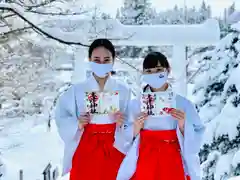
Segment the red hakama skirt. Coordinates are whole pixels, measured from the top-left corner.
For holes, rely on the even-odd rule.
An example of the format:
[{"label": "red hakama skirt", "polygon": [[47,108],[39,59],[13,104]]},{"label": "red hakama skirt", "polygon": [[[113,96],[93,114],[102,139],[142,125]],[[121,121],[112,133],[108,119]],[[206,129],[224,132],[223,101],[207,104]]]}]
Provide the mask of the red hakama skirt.
[{"label": "red hakama skirt", "polygon": [[79,144],[77,148],[73,157],[72,164],[72,168],[70,174],[70,180],[115,180],[121,163],[125,155],[120,152],[115,148],[113,147],[116,124],[89,124],[84,128],[84,132],[82,136]]},{"label": "red hakama skirt", "polygon": [[137,163],[137,167],[135,173],[131,179],[132,180],[186,180],[190,180],[190,177],[185,175],[183,163],[182,158],[180,151],[180,147],[177,136],[176,130],[142,130],[140,133],[139,156]]}]

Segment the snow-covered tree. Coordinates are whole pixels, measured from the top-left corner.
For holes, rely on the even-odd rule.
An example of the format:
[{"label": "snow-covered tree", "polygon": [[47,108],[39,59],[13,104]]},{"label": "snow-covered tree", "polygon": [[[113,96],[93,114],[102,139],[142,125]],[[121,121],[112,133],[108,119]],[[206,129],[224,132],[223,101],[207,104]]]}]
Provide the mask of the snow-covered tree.
[{"label": "snow-covered tree", "polygon": [[151,4],[149,0],[124,0],[124,4],[122,8],[121,9],[121,21],[123,24],[127,24],[132,25],[137,24],[141,25],[142,24],[151,24],[151,20],[153,17],[154,16],[153,11],[151,7]]},{"label": "snow-covered tree", "polygon": [[[7,117],[12,118],[16,117],[23,118],[26,116],[32,116],[37,115],[41,116],[48,111],[49,106],[49,101],[53,103],[54,99],[58,93],[58,89],[65,83],[57,78],[60,73],[57,69],[56,64],[63,55],[70,60],[72,55],[67,51],[65,46],[51,40],[42,37],[31,30],[32,26],[24,22],[28,20],[32,21],[36,20],[35,29],[41,30],[42,24],[47,25],[50,16],[64,16],[75,13],[76,15],[84,14],[79,3],[78,11],[72,13],[68,10],[74,8],[78,2],[68,3],[67,7],[62,5],[67,2],[56,3],[55,1],[34,2],[40,4],[25,4],[25,0],[20,3],[15,4],[18,9],[26,9],[25,15],[25,20],[19,18],[16,13],[5,11],[2,12],[2,25],[0,28],[1,33],[0,40],[1,45],[0,60],[0,110],[1,118]],[[64,63],[68,63],[67,58]],[[51,33],[49,36],[54,37]],[[2,8],[0,4],[0,9]]]},{"label": "snow-covered tree", "polygon": [[228,15],[229,16],[235,12],[236,8],[235,2],[233,2],[230,7],[229,7],[227,11]]},{"label": "snow-covered tree", "polygon": [[13,43],[8,43],[2,46],[1,50],[0,71],[0,92],[1,96],[0,101],[1,106],[0,113],[2,117],[13,118],[23,118],[30,116],[39,116],[46,121],[49,117],[48,113],[51,107],[51,103],[48,101],[53,102],[58,93],[59,88],[64,85],[64,82],[57,78],[60,73],[56,69],[54,63],[59,57],[58,55],[63,51],[64,47],[57,47],[55,43],[37,44],[36,40],[41,37],[35,37],[35,41],[28,38],[21,37],[21,40]]},{"label": "snow-covered tree", "polygon": [[210,6],[207,6],[204,0],[202,2],[202,4],[199,10],[198,23],[200,23],[208,19],[209,17],[210,19],[211,14],[211,10]]},{"label": "snow-covered tree", "polygon": [[[152,9],[151,4],[149,0],[125,0],[123,6],[120,10],[120,17],[118,14],[118,17],[120,21],[122,24],[131,25],[137,25],[148,24],[152,24],[152,20],[154,17],[156,12]],[[123,57],[139,57],[140,53],[142,52],[142,48],[140,47],[118,47],[118,54]]]},{"label": "snow-covered tree", "polygon": [[174,6],[174,8],[173,9],[169,9],[165,11],[161,11],[157,13],[156,12],[155,18],[152,19],[152,24],[198,24],[203,22],[207,19],[211,17],[211,7],[206,5],[204,1],[203,2],[201,8],[200,8],[197,10],[194,6],[192,7],[179,8],[178,6]]},{"label": "snow-covered tree", "polygon": [[6,172],[6,165],[3,161],[1,156],[1,152],[0,155],[0,180],[4,180],[4,179]]},{"label": "snow-covered tree", "polygon": [[120,11],[118,7],[116,14],[116,19],[120,20]]},{"label": "snow-covered tree", "polygon": [[110,15],[106,13],[102,13],[101,15],[101,19],[107,20],[105,19],[111,19],[111,16]]},{"label": "snow-covered tree", "polygon": [[240,73],[240,53],[239,55],[240,47],[240,38],[239,40],[240,31],[239,24],[232,25],[232,32],[222,39],[219,44],[214,50],[206,52],[202,56],[202,61],[206,62],[202,66],[200,73],[194,78],[195,83],[195,87],[193,92],[194,96],[194,100],[196,104],[200,115],[206,124],[207,128],[202,148],[200,154],[202,164],[203,176],[203,180],[218,180],[227,178],[233,176],[240,175],[240,118],[239,114],[240,108],[240,83],[239,79]]},{"label": "snow-covered tree", "polygon": [[[58,89],[66,83],[61,81],[58,76],[62,73],[58,71],[65,69],[58,64],[71,64],[74,58],[73,53],[70,49],[50,39],[54,39],[60,42],[65,42],[59,39],[57,34],[48,34],[43,29],[47,27],[57,26],[50,23],[52,18],[52,20],[60,16],[79,16],[83,17],[91,14],[88,9],[84,9],[84,11],[80,1],[64,1],[58,2],[54,0],[46,1],[39,1],[17,1],[11,5],[16,6],[17,12],[4,10],[5,6],[0,5],[1,13],[1,25],[0,30],[1,34],[0,39],[1,46],[0,59],[0,118],[11,118],[18,117],[24,119],[25,116],[41,116],[46,113],[49,114],[55,99],[58,94]],[[58,26],[64,26],[64,32],[73,30],[75,25],[62,22]],[[43,33],[47,37],[41,37]],[[51,117],[46,116],[43,119]],[[24,14],[20,13],[24,10]],[[32,31],[33,26],[35,31]],[[38,34],[40,31],[42,34]]]},{"label": "snow-covered tree", "polygon": [[[78,15],[85,13],[80,8],[80,3],[74,8],[70,2],[64,4],[64,1],[52,2],[51,6],[47,7],[42,5],[37,8],[29,8],[31,5],[16,5],[18,13],[24,12],[22,19],[29,20],[34,23],[33,29],[31,24],[25,23],[20,19],[18,14],[8,10],[1,11],[0,44],[0,128],[1,146],[0,150],[4,158],[6,150],[12,150],[15,146],[15,141],[8,140],[15,136],[16,130],[12,127],[17,127],[17,134],[19,140],[23,134],[29,131],[33,126],[41,124],[48,126],[46,122],[52,118],[52,112],[55,101],[61,91],[63,86],[68,86],[70,78],[65,75],[71,76],[71,72],[64,72],[64,78],[63,75],[64,68],[61,64],[71,64],[74,59],[72,47],[63,45],[53,40],[57,36],[59,31],[55,31],[47,35],[41,32],[47,25],[52,27],[61,26],[65,26],[64,32],[70,31],[76,28],[76,24],[68,24],[70,15],[76,13]],[[8,166],[9,161],[2,161],[0,151],[0,179],[5,180],[4,176],[5,172],[16,174],[18,170],[11,166]],[[55,25],[53,20],[58,20],[60,15],[63,20],[66,16],[66,21]],[[0,4],[0,10],[7,7]],[[5,138],[10,142],[5,144]],[[29,138],[24,137],[24,141]],[[6,172],[4,168],[9,168]],[[6,167],[3,163],[7,163]],[[21,0],[21,3],[26,2]],[[73,13],[69,10],[75,11]],[[45,160],[47,164],[48,159]]]},{"label": "snow-covered tree", "polygon": [[187,22],[190,24],[195,24],[198,16],[199,16],[199,14],[196,10],[196,7],[195,6],[189,9],[187,9]]}]

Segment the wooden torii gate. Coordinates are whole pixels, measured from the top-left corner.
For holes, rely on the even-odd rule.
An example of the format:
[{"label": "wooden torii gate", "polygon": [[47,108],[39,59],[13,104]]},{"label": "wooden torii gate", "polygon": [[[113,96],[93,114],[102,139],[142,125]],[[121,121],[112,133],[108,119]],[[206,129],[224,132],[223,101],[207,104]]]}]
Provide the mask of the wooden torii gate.
[{"label": "wooden torii gate", "polygon": [[[121,24],[118,20],[99,20],[95,21],[95,26],[92,25],[92,21],[84,20],[83,21],[85,32],[87,31],[89,32],[85,37],[85,43],[90,44],[93,39],[103,37],[108,38],[112,41],[114,45],[123,46],[159,46],[168,45],[173,46],[173,56],[171,61],[170,61],[173,74],[175,81],[174,87],[177,93],[178,93],[186,97],[187,93],[187,75],[186,46],[196,46],[200,47],[203,46],[216,45],[220,39],[220,30],[219,25],[217,20],[213,19],[210,19],[205,22],[206,23],[194,25],[125,25]],[[84,80],[85,76],[86,68],[84,58],[88,57],[87,56],[87,51],[83,46],[78,50],[79,56],[83,59],[75,59],[75,67],[73,77],[73,83],[76,83],[80,81]]]}]

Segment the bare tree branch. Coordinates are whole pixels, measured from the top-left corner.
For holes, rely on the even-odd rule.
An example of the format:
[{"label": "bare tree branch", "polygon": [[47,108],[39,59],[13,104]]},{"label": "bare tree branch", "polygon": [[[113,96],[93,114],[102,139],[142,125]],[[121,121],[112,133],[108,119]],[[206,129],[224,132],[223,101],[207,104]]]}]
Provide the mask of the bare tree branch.
[{"label": "bare tree branch", "polygon": [[55,12],[44,12],[31,10],[27,10],[27,12],[38,14],[43,15],[59,16],[76,15],[81,15],[86,13],[89,11],[77,12],[69,13]]},{"label": "bare tree branch", "polygon": [[31,10],[31,9],[40,7],[45,6],[54,2],[58,0],[51,0],[45,1],[41,3],[35,5],[31,5],[31,6],[25,4],[24,1],[22,1],[18,0],[22,3],[14,2],[15,1],[11,2],[14,3],[25,8],[27,10]]},{"label": "bare tree branch", "polygon": [[[3,6],[2,8],[0,4],[0,9],[5,10],[6,10],[10,11],[14,13],[18,16],[23,20],[26,22],[37,31],[41,33],[49,38],[57,41],[64,44],[69,45],[78,45],[86,47],[89,47],[89,45],[84,44],[80,42],[76,42],[66,41],[62,39],[56,37],[43,30],[36,25],[30,21],[19,12],[15,9],[11,7],[7,6]],[[133,36],[135,35],[133,34],[130,35],[130,36],[123,38],[109,38],[109,40],[126,40],[132,37]]]},{"label": "bare tree branch", "polygon": [[[19,2],[14,2],[13,0],[11,3],[19,4],[18,5],[23,6],[24,5],[24,1],[23,0],[18,0]],[[19,3],[20,2],[20,3]]]},{"label": "bare tree branch", "polygon": [[[32,10],[26,10],[26,12],[33,13],[41,15],[57,16],[69,16],[78,15],[82,15],[90,11],[75,12],[70,13],[56,12],[44,12]],[[3,15],[2,17],[3,19],[15,16],[18,14],[6,14],[8,15]]]},{"label": "bare tree branch", "polygon": [[116,59],[120,61],[125,64],[126,64],[130,67],[138,72],[140,72],[140,70],[138,69],[133,65],[124,60],[119,57],[116,57]]},{"label": "bare tree branch", "polygon": [[12,30],[7,32],[1,33],[1,36],[6,36],[10,34],[17,33],[30,29],[32,29],[32,27],[30,26],[28,27],[20,28]]},{"label": "bare tree branch", "polygon": [[16,16],[16,14],[8,14],[6,15],[2,15],[2,18],[5,19],[11,17]]},{"label": "bare tree branch", "polygon": [[[31,5],[31,6],[24,4],[24,1],[20,0],[18,0],[19,2],[12,1],[11,3],[16,4],[24,8],[25,10],[25,11],[29,12],[36,13],[44,15],[76,15],[84,13],[85,12],[75,13],[76,14],[72,13],[73,14],[67,13],[69,14],[65,13],[46,13],[38,11],[34,11],[33,9],[45,6],[50,4],[58,0],[49,0],[36,5]],[[18,15],[14,13],[15,14],[8,14],[4,16],[3,14],[2,18],[7,18],[12,17]]]},{"label": "bare tree branch", "polygon": [[192,81],[201,70],[202,68],[205,64],[204,64],[200,66],[194,74],[190,77],[189,78],[187,81],[188,83]]},{"label": "bare tree branch", "polygon": [[8,22],[7,21],[4,17],[1,16],[1,15],[0,13],[0,21],[4,23],[5,24],[0,27],[9,26]]},{"label": "bare tree branch", "polygon": [[76,42],[66,41],[62,39],[56,37],[43,30],[36,25],[30,21],[19,12],[15,9],[11,7],[7,6],[6,6],[1,7],[0,5],[0,9],[3,10],[7,10],[12,12],[16,14],[23,20],[26,22],[36,30],[49,38],[57,41],[64,44],[71,45],[78,45],[86,47],[89,47],[89,45],[84,44],[80,42]]},{"label": "bare tree branch", "polygon": [[[70,45],[78,45],[86,47],[89,47],[89,45],[84,44],[80,42],[73,42],[67,41],[57,38],[43,30],[33,23],[26,18],[15,9],[11,7],[1,7],[0,5],[0,9],[5,10],[6,10],[10,11],[14,13],[18,16],[23,20],[29,24],[31,26],[23,28],[14,30],[9,32],[3,33],[5,35],[19,31],[27,30],[28,29],[33,28],[34,31],[39,32],[51,39],[55,40],[63,44]],[[139,72],[140,70],[136,68],[132,65],[124,60],[118,57],[117,59],[121,61],[121,62],[126,64],[130,67],[134,69]],[[133,34],[132,34],[128,37],[123,38],[109,39],[110,40],[126,40],[135,35]]]}]

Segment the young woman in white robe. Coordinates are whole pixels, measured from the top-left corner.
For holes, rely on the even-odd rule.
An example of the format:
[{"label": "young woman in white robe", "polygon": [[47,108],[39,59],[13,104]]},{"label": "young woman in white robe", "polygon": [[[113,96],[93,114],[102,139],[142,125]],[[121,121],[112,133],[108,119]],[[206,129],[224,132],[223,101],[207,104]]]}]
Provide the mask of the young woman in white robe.
[{"label": "young woman in white robe", "polygon": [[[197,113],[193,104],[186,98],[176,94],[176,108],[167,109],[167,113],[171,116],[156,117],[150,116],[145,112],[141,112],[140,96],[132,101],[130,106],[131,111],[133,114],[135,139],[132,146],[126,156],[119,170],[117,180],[187,180],[200,180],[200,164],[198,154],[200,150],[200,144],[205,128]],[[147,85],[143,88],[143,92],[154,92],[167,91],[172,92],[171,86],[167,81],[170,70],[170,66],[166,57],[162,54],[158,52],[151,52],[145,58],[143,64],[143,70],[142,79]]]},{"label": "young woman in white robe", "polygon": [[[113,66],[115,54],[115,50],[114,47],[110,41],[106,39],[97,39],[89,46],[89,64],[93,74],[84,82],[74,85],[69,89],[59,98],[56,109],[56,124],[58,128],[59,134],[63,141],[65,146],[64,151],[63,175],[70,172],[70,180],[112,180],[116,179],[117,173],[121,163],[126,153],[132,142],[133,136],[133,127],[128,122],[128,106],[130,99],[131,90],[124,84],[111,77],[111,73]],[[107,115],[95,115],[85,111],[85,92],[93,92],[96,91],[104,91],[119,92],[119,99],[120,111],[116,113]]]}]

